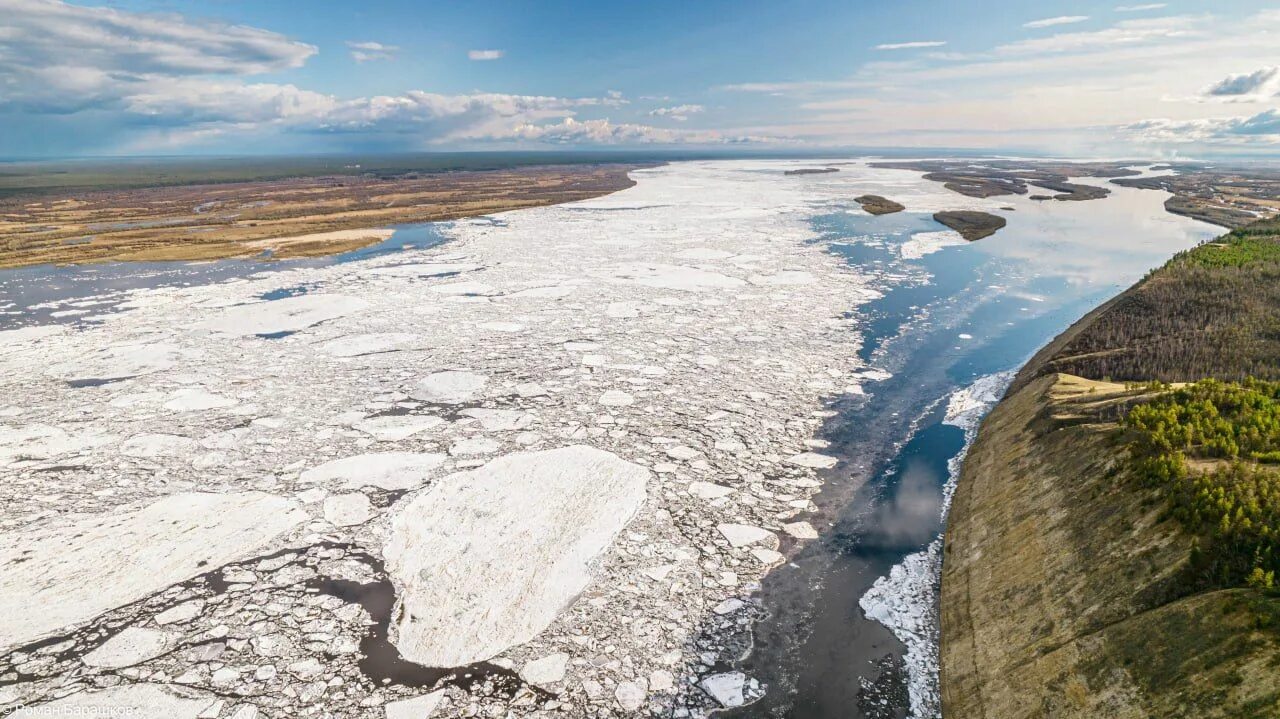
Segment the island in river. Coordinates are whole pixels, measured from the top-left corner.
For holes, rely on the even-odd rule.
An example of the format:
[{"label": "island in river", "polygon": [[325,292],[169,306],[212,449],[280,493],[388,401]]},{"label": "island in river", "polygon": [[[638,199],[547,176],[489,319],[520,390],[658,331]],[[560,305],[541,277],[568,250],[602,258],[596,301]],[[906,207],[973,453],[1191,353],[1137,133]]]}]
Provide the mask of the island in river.
[{"label": "island in river", "polygon": [[965,240],[974,241],[990,236],[1007,224],[1005,218],[987,212],[968,210],[936,212],[933,216],[934,220],[958,232]]},{"label": "island in river", "polygon": [[864,210],[873,215],[878,215],[891,214],[903,211],[905,206],[899,203],[881,196],[868,194],[853,198]]}]

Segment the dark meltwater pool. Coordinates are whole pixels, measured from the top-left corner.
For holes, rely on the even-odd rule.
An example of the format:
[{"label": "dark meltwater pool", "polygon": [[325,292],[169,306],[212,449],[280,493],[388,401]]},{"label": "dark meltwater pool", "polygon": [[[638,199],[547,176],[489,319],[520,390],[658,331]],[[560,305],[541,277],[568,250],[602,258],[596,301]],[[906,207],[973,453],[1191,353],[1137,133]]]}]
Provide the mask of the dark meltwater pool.
[{"label": "dark meltwater pool", "polygon": [[939,243],[941,227],[926,212],[875,216],[837,212],[817,217],[813,223],[833,252],[876,277],[882,297],[860,307],[854,315],[863,334],[858,354],[871,365],[892,375],[887,380],[865,383],[866,396],[845,396],[832,407],[839,412],[825,427],[828,451],[845,460],[828,474],[828,484],[816,499],[815,526],[825,526],[822,539],[805,546],[791,563],[772,572],[762,584],[763,617],[754,628],[753,648],[739,668],[768,687],[762,700],[727,714],[736,717],[793,717],[797,719],[845,719],[913,716],[911,695],[915,694],[915,716],[935,716],[936,666],[905,661],[906,646],[890,627],[867,617],[859,602],[875,582],[908,556],[923,551],[943,531],[943,488],[966,445],[966,430],[943,421],[950,395],[975,381],[1019,367],[1034,351],[1096,305],[1118,293],[1174,253],[1221,233],[1217,228],[1165,213],[1162,193],[1112,187],[1112,196],[1099,201],[1038,203],[1019,197],[1006,200],[1008,227],[976,243]]}]

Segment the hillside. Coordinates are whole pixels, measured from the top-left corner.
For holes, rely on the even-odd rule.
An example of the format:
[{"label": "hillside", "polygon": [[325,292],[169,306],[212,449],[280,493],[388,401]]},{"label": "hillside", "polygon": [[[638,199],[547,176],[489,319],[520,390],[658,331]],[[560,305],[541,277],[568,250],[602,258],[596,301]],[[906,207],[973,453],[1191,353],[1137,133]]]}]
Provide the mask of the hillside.
[{"label": "hillside", "polygon": [[1179,254],[1131,288],[1084,317],[1033,357],[1015,383],[1015,388],[1045,373],[1063,372],[1095,379],[1109,378],[1118,381],[1185,381],[1208,377],[1237,380],[1249,376],[1280,380],[1280,240],[1280,220],[1267,220],[1231,232],[1213,242]]},{"label": "hillside", "polygon": [[1147,380],[1193,381],[1212,376],[1229,380],[1280,375],[1280,323],[1276,315],[1280,254],[1276,223],[1257,223],[1177,257],[1120,296],[1084,318],[1034,357],[984,424],[966,460],[949,517],[942,583],[942,688],[945,717],[1005,719],[1021,717],[1280,717],[1280,602],[1274,595],[1276,511],[1280,509],[1280,472],[1271,466],[1270,442],[1279,441],[1280,386],[1200,383],[1179,391]]}]

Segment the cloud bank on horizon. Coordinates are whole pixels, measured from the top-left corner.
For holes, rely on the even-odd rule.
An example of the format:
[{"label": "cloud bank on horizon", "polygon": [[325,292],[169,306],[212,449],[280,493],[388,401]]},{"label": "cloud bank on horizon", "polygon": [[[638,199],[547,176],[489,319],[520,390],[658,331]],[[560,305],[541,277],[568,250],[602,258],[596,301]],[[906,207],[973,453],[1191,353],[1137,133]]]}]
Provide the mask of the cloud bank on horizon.
[{"label": "cloud bank on horizon", "polygon": [[[869,2],[850,13],[845,3],[819,0],[804,15],[765,5],[718,2],[601,9],[595,4],[521,17],[521,4],[492,0],[416,18],[421,11],[386,0],[386,12],[362,12],[338,3],[316,2],[313,21],[300,26],[280,8],[253,6],[215,20],[201,4],[177,2],[182,12],[150,12],[143,0],[77,4],[51,0],[0,0],[0,152],[0,156],[31,156],[583,147],[942,147],[1077,154],[1271,154],[1280,148],[1280,75],[1274,48],[1280,12],[1243,0],[1215,4],[1213,12],[1179,10],[1173,2],[1122,6],[1076,2],[1067,13],[1015,12],[1000,4],[954,12],[944,2],[925,2],[914,19],[886,3]],[[555,38],[538,31],[551,24],[560,32]]]}]

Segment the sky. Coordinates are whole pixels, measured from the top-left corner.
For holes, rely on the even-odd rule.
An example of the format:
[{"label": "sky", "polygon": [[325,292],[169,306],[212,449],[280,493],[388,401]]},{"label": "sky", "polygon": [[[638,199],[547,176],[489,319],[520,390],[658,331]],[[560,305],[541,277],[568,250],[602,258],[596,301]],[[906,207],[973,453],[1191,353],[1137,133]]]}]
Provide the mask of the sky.
[{"label": "sky", "polygon": [[651,148],[794,151],[852,148],[952,149],[1090,157],[1272,156],[1280,150],[1280,5],[1242,0],[1147,2],[1013,2],[989,0],[772,0],[524,1],[136,0],[61,2],[54,0],[0,0],[0,158],[88,156]]}]

